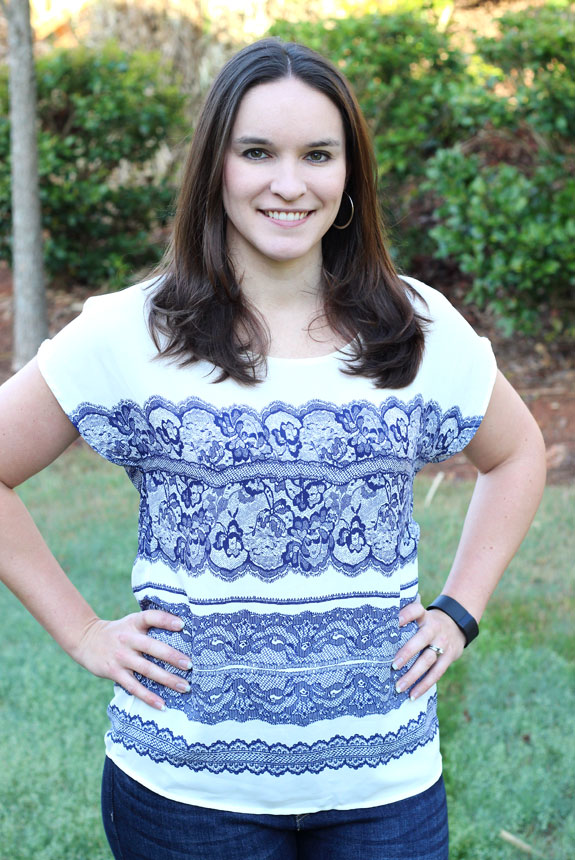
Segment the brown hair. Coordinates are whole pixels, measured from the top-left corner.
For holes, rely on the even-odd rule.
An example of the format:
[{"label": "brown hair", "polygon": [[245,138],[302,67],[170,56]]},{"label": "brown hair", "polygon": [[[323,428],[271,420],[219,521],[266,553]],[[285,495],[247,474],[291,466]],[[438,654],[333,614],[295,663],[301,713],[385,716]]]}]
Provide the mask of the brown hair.
[{"label": "brown hair", "polygon": [[[225,216],[222,199],[223,169],[232,129],[241,100],[248,90],[258,85],[292,76],[326,95],[339,109],[345,130],[348,177],[345,189],[354,201],[355,215],[347,230],[329,229],[323,238],[322,295],[326,320],[347,342],[356,338],[346,372],[373,378],[378,387],[400,388],[410,383],[416,375],[423,353],[425,319],[416,313],[408,295],[411,289],[398,277],[384,244],[384,232],[376,194],[376,165],[368,129],[352,90],[340,72],[319,54],[303,46],[267,38],[246,47],[229,60],[214,81],[199,118],[183,174],[171,241],[157,272],[160,276],[150,300],[149,326],[160,353],[185,365],[204,359],[221,370],[216,382],[230,377],[243,384],[254,384],[265,361],[267,334],[257,314],[246,304],[226,249]],[[349,204],[345,196],[336,223],[345,223],[349,215]],[[160,348],[160,335],[167,336]]]}]

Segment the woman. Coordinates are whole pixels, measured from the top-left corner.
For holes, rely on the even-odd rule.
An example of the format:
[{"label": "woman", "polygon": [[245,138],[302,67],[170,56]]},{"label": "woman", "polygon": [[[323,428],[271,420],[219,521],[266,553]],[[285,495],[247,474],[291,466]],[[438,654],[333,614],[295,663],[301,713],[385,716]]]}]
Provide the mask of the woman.
[{"label": "woman", "polygon": [[[348,85],[332,64],[301,46],[266,39],[243,50],[226,65],[212,87],[197,127],[184,175],[171,246],[160,272],[149,282],[87,302],[84,312],[1,390],[2,578],[69,654],[92,673],[116,681],[103,784],[104,823],[115,858],[311,857],[315,858],[447,858],[447,825],[435,704],[435,683],[474,637],[486,603],[532,520],[544,483],[544,450],[538,429],[525,406],[497,370],[491,351],[441,295],[419,282],[397,276],[385,250],[376,202],[375,167],[366,126]],[[123,466],[141,494],[139,545],[131,582],[142,611],[113,622],[100,619],[68,581],[11,489],[55,459],[80,434],[104,457]],[[418,598],[417,559],[418,527],[412,519],[412,477],[421,466],[463,450],[480,472],[455,559],[435,608],[424,608]]]}]

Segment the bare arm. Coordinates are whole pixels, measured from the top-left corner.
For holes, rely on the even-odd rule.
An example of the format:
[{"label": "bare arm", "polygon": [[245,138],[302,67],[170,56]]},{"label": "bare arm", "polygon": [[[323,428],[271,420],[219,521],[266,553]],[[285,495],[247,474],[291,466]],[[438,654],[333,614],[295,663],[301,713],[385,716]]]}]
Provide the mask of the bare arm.
[{"label": "bare arm", "polygon": [[143,655],[148,654],[179,668],[190,668],[189,659],[178,651],[147,636],[148,629],[152,626],[180,630],[183,622],[169,613],[153,610],[135,613],[117,621],[105,621],[99,618],[68,578],[50,551],[24,505],[12,489],[51,463],[77,438],[78,434],[47,386],[34,360],[0,388],[0,577],[4,582],[69,655],[95,675],[110,678],[154,707],[163,708],[163,700],[148,690],[133,677],[134,670],[174,689],[181,689],[182,679],[150,662]]},{"label": "bare arm", "polygon": [[[545,483],[545,448],[539,428],[522,400],[499,372],[486,414],[466,453],[479,472],[454,561],[442,592],[458,601],[479,621],[496,586],[527,532],[540,502]],[[455,623],[443,612],[436,610],[425,611],[421,604],[415,603],[403,608],[401,622],[419,621],[419,632],[396,654],[395,665],[399,667],[420,651],[421,655],[402,680],[402,689],[407,689],[428,671],[426,678],[413,689],[411,695],[416,698],[430,688],[441,676],[450,664],[461,655],[465,643],[463,635]],[[445,653],[438,657],[426,647],[432,643],[443,648]]]}]

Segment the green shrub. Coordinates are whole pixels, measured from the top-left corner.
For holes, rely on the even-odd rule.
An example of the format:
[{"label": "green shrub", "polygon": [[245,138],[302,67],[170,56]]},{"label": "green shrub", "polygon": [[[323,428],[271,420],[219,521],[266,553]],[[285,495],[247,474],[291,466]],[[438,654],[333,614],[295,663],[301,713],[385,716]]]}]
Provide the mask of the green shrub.
[{"label": "green shrub", "polygon": [[518,118],[526,120],[541,133],[561,136],[571,139],[575,138],[575,8],[571,5],[558,4],[529,8],[516,12],[508,12],[500,18],[501,37],[496,39],[481,37],[476,38],[476,48],[487,61],[498,67],[506,74],[508,83],[514,91],[515,111]]},{"label": "green shrub", "polygon": [[506,121],[510,125],[506,134],[497,136],[488,125],[474,138],[482,157],[464,154],[458,147],[438,153],[427,166],[427,180],[423,187],[439,201],[434,214],[436,225],[429,233],[437,245],[435,255],[455,261],[462,271],[474,277],[467,299],[494,311],[505,331],[550,336],[575,334],[575,309],[573,301],[575,282],[575,181],[573,142],[575,137],[575,19],[573,8],[560,3],[505,14],[500,21],[501,36],[495,39],[478,37],[475,44],[485,60],[498,68],[509,105]]},{"label": "green shrub", "polygon": [[307,45],[332,60],[348,78],[354,89],[371,130],[378,167],[380,198],[390,230],[392,256],[402,268],[408,268],[415,255],[433,254],[433,243],[421,228],[419,186],[428,160],[435,152],[475,133],[489,121],[496,126],[508,122],[509,108],[505,100],[499,99],[485,83],[483,76],[470,68],[467,57],[453,45],[449,33],[438,31],[435,20],[426,12],[413,10],[346,18],[337,21],[292,23],[278,22],[271,28],[271,34]]},{"label": "green shrub", "polygon": [[[54,52],[38,61],[39,164],[46,264],[49,275],[62,281],[94,284],[121,281],[132,267],[149,262],[155,253],[148,237],[152,223],[166,215],[174,192],[166,181],[159,181],[150,166],[161,145],[183,130],[183,98],[176,87],[165,82],[157,55],[140,53],[127,54],[111,43],[100,51],[83,48]],[[10,169],[8,120],[0,120],[0,257],[10,259]],[[0,78],[0,116],[7,116],[7,75]]]},{"label": "green shrub", "polygon": [[512,164],[483,165],[478,155],[465,155],[459,148],[439,152],[428,165],[426,187],[441,199],[435,214],[440,223],[431,229],[431,235],[437,244],[437,257],[455,259],[462,271],[474,277],[466,300],[494,311],[507,334],[517,331],[528,334],[573,332],[575,328],[575,311],[572,298],[575,285],[575,178],[566,172],[563,159],[548,160],[539,164],[529,177]]},{"label": "green shrub", "polygon": [[[491,307],[507,332],[573,334],[575,327],[572,293],[575,282],[575,181],[572,168],[575,131],[575,33],[573,5],[557,0],[555,4],[503,15],[498,39],[477,38],[479,53],[467,56],[453,46],[449,32],[440,32],[429,14],[414,11],[349,18],[336,21],[273,25],[272,34],[309,45],[334,61],[352,83],[372,131],[385,210],[394,231],[395,256],[405,269],[416,256],[447,258],[474,279],[468,298],[482,307]],[[463,155],[457,144],[472,139],[494,144],[484,158]]]},{"label": "green shrub", "polygon": [[422,172],[426,161],[436,150],[453,144],[459,137],[479,128],[490,116],[505,113],[505,106],[469,75],[465,55],[452,45],[448,34],[437,29],[433,21],[420,13],[398,12],[393,14],[352,17],[334,21],[297,23],[277,22],[270,31],[272,35],[305,44],[331,59],[350,80],[372,131],[380,175],[387,186],[392,187]]}]

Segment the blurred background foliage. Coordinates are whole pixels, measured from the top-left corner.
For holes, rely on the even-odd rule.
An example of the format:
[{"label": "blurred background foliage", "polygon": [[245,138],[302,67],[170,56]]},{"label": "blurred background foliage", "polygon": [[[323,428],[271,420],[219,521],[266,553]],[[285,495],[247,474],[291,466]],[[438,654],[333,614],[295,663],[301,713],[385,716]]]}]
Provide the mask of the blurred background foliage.
[{"label": "blurred background foliage", "polygon": [[[126,53],[113,43],[97,50],[83,47],[49,53],[37,62],[39,134],[38,138],[45,265],[49,277],[65,283],[123,284],[135,266],[156,260],[158,252],[149,235],[154,224],[166,220],[173,194],[173,176],[159,167],[158,158],[163,147],[184,131],[183,95],[164,73],[156,55],[142,52]],[[10,258],[10,155],[8,119],[0,119],[0,234],[0,255]],[[0,116],[7,117],[7,74],[4,68],[0,78]]]},{"label": "blurred background foliage", "polygon": [[573,4],[559,3],[502,15],[496,37],[476,37],[472,52],[464,51],[432,10],[420,11],[398,9],[386,15],[372,14],[329,22],[275,23],[272,34],[308,44],[334,61],[352,82],[372,130],[379,169],[381,199],[391,227],[396,263],[405,270],[423,269],[430,258],[448,260],[470,279],[466,300],[493,311],[504,332],[573,337],[575,326],[575,16]]},{"label": "blurred background foliage", "polygon": [[[453,24],[454,7],[445,1],[337,2],[337,16],[322,19],[294,0],[289,5],[289,20],[275,20],[268,33],[309,45],[330,58],[351,81],[368,120],[376,151],[381,202],[390,228],[392,249],[398,268],[425,279],[430,269],[456,272],[466,283],[466,300],[492,312],[503,331],[554,339],[575,338],[575,5],[561,0],[504,13],[490,35],[467,34],[464,40]],[[118,286],[159,255],[164,242],[183,148],[210,80],[227,56],[243,44],[240,30],[231,35],[216,20],[192,21],[157,12],[147,40],[158,53],[142,53],[138,26],[125,26],[136,7],[109,3],[94,7],[102,36],[87,36],[80,47],[44,51],[38,62],[40,157],[47,269],[56,285]],[[9,133],[7,116],[7,72],[0,68],[0,257],[10,259]],[[121,46],[105,41],[116,35]]]}]

